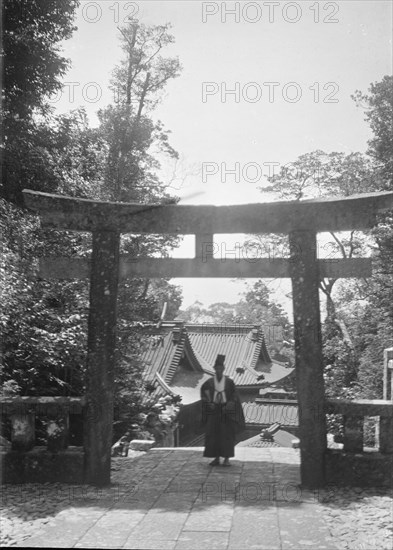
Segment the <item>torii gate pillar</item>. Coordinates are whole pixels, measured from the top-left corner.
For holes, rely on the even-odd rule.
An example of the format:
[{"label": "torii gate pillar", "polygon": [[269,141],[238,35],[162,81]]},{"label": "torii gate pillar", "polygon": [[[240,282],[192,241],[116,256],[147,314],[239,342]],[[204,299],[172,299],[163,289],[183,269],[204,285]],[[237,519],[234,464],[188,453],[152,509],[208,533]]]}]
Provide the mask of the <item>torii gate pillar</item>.
[{"label": "torii gate pillar", "polygon": [[319,296],[319,282],[320,278],[316,252],[317,248],[316,233],[309,231],[294,231],[289,234],[291,253],[291,262],[290,267],[292,283],[294,323],[297,392],[298,400],[300,447],[301,459],[301,475],[302,485],[308,488],[317,488],[324,485],[324,455],[326,448],[326,426],[324,410],[324,385]]},{"label": "torii gate pillar", "polygon": [[116,340],[117,299],[119,271],[119,252],[120,234],[112,231],[94,231],[91,264],[90,291],[90,304],[88,326],[87,383],[87,402],[88,406],[87,421],[87,431],[85,438],[87,482],[99,486],[104,486],[110,483],[111,446],[113,429],[114,371]]}]

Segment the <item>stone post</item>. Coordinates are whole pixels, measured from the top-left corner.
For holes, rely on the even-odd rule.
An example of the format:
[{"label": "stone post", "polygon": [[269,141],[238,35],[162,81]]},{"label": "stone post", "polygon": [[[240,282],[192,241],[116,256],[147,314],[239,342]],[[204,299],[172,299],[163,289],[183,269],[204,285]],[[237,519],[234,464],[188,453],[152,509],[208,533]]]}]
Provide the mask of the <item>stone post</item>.
[{"label": "stone post", "polygon": [[87,388],[87,432],[85,436],[85,440],[87,475],[87,482],[99,486],[110,484],[110,469],[113,423],[113,400],[114,358],[116,339],[117,298],[119,263],[119,252],[120,234],[109,231],[94,231],[93,236],[93,247],[91,263],[90,294],[90,305],[88,327]]},{"label": "stone post", "polygon": [[29,451],[35,446],[35,416],[34,412],[25,411],[27,413],[18,413],[10,415],[11,425],[11,441],[13,450],[22,451]]},{"label": "stone post", "polygon": [[326,449],[326,426],[324,406],[324,389],[319,298],[319,275],[316,251],[317,247],[316,234],[311,231],[292,231],[290,235],[290,245],[291,249],[290,268],[292,282],[295,338],[296,377],[299,408],[299,430],[301,461],[301,481],[303,486],[307,488],[315,488],[324,486],[324,457]]},{"label": "stone post", "polygon": [[344,451],[359,453],[363,452],[363,431],[364,417],[348,416],[344,415]]}]

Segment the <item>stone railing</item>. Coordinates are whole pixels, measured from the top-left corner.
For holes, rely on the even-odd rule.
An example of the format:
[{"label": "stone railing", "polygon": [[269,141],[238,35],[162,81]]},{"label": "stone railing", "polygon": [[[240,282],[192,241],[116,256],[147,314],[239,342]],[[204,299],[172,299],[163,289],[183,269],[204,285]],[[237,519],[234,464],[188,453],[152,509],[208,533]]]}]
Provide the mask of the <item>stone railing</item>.
[{"label": "stone railing", "polygon": [[[8,423],[10,430],[11,449],[2,448],[2,472],[3,482],[14,483],[40,481],[80,481],[84,476],[84,449],[85,397],[22,397],[17,397],[4,397],[0,399],[2,417],[4,426]],[[70,446],[70,418],[72,414],[76,418],[80,433],[79,440],[79,446]],[[45,444],[39,444],[39,435]]]},{"label": "stone railing", "polygon": [[[335,414],[343,416],[343,426],[344,432],[343,449],[328,449],[326,453],[325,470],[327,482],[347,485],[368,486],[393,486],[393,402],[382,400],[354,400],[330,399],[325,402],[325,414]],[[364,422],[366,417],[379,417],[375,425],[375,448],[365,448],[364,441]]]},{"label": "stone railing", "polygon": [[46,433],[47,447],[48,451],[54,452],[66,449],[69,443],[69,424],[70,414],[75,414],[82,415],[85,404],[85,397],[21,397],[16,397],[0,398],[2,417],[9,417],[11,424],[11,444],[13,450],[22,451],[30,451],[36,444],[36,418],[41,416],[44,420],[46,425]]},{"label": "stone railing", "polygon": [[388,454],[393,453],[393,402],[382,400],[356,400],[330,399],[326,401],[326,413],[331,414],[338,414],[343,416],[344,439],[343,443],[344,445],[343,450],[350,452],[363,452],[364,448],[364,439],[363,430],[365,417],[379,417],[379,423],[376,424],[376,439],[377,445],[376,449],[383,454]]}]

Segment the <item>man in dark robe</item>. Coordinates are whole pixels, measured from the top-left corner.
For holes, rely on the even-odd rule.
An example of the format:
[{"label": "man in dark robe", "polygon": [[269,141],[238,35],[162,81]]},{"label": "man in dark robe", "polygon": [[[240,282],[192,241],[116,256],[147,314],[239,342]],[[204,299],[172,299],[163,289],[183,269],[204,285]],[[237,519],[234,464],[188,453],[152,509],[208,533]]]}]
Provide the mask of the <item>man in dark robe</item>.
[{"label": "man in dark robe", "polygon": [[206,425],[204,457],[214,457],[214,460],[209,465],[215,466],[220,464],[220,457],[224,458],[223,466],[229,466],[229,458],[234,456],[234,452],[236,432],[245,428],[245,421],[241,403],[238,396],[234,382],[228,377],[223,375],[225,367],[224,363],[225,359],[225,355],[218,355],[214,365],[215,375],[204,383],[201,388],[202,410],[202,422]]}]

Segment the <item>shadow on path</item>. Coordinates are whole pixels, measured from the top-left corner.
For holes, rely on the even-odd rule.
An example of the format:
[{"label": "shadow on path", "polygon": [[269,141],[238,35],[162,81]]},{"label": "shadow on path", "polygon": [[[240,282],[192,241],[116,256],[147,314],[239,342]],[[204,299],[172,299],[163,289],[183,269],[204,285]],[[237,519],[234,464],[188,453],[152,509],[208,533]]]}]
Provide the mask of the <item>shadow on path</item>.
[{"label": "shadow on path", "polygon": [[311,549],[336,548],[323,517],[321,503],[328,493],[304,491],[300,488],[299,469],[299,452],[293,449],[236,447],[236,455],[229,468],[208,466],[209,460],[202,457],[202,448],[153,449],[137,459],[119,458],[112,460],[112,485],[103,489],[98,489],[91,486],[57,484],[13,486],[3,486],[3,501],[6,506],[6,520],[10,525],[11,539],[3,539],[4,543],[15,541],[19,545],[54,547],[77,547],[188,550],[204,548],[239,550],[254,549]]}]

